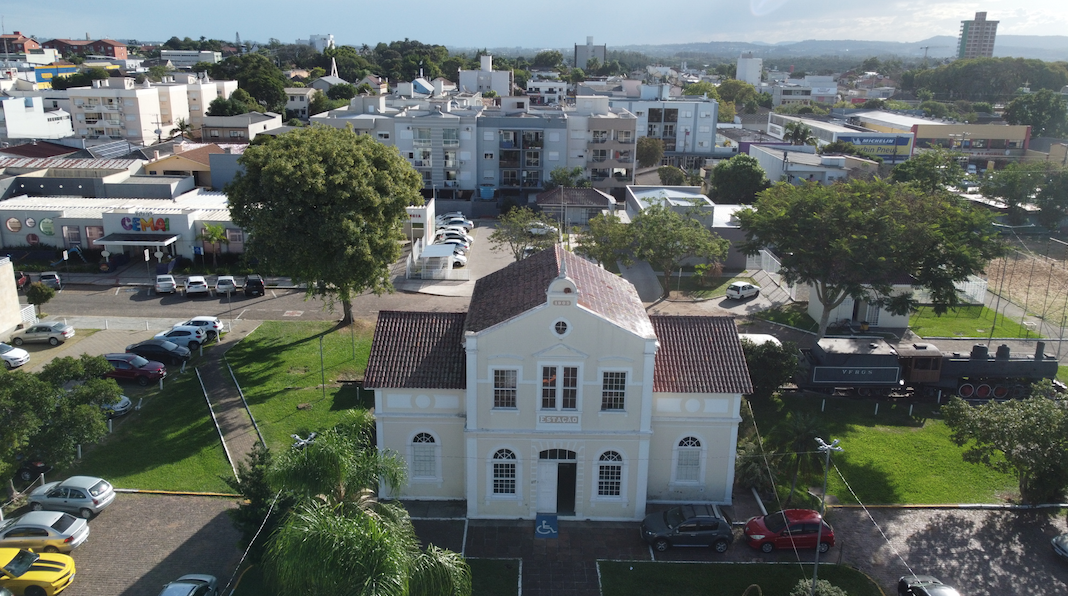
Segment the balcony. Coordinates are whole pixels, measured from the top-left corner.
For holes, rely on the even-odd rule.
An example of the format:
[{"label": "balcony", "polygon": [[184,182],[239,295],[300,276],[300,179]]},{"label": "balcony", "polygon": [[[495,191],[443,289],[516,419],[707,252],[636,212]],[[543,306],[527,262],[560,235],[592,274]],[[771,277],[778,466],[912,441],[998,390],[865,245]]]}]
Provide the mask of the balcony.
[{"label": "balcony", "polygon": [[425,159],[421,160],[417,159],[412,162],[414,167],[423,167],[427,168],[432,167],[432,159]]},{"label": "balcony", "polygon": [[499,162],[499,166],[502,168],[519,168],[521,162],[517,159],[513,160],[509,160],[501,159]]},{"label": "balcony", "polygon": [[412,142],[414,147],[426,148],[431,147],[432,143],[431,139],[416,139]]},{"label": "balcony", "polygon": [[446,180],[445,179],[444,184],[446,188],[453,188],[457,187],[458,183],[458,181],[454,180]]},{"label": "balcony", "polygon": [[501,181],[501,187],[508,188],[519,188],[520,185],[518,180],[511,179],[507,179]]},{"label": "balcony", "polygon": [[444,161],[444,167],[450,169],[454,169],[457,167],[459,162],[456,160],[451,160],[447,159],[445,160]]},{"label": "balcony", "polygon": [[499,148],[504,149],[511,149],[516,147],[516,143],[512,140],[508,140],[502,139],[499,144]]},{"label": "balcony", "polygon": [[621,144],[634,144],[634,138],[632,137],[626,137],[624,138],[617,138],[617,142]]},{"label": "balcony", "polygon": [[443,139],[443,147],[457,147],[461,144],[458,139]]}]

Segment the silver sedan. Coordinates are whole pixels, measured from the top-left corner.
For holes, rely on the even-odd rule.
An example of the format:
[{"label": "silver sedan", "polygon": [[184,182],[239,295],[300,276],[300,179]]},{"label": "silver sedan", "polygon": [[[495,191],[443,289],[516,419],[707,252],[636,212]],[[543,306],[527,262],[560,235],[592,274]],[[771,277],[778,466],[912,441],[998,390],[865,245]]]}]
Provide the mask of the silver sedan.
[{"label": "silver sedan", "polygon": [[0,547],[30,549],[37,551],[69,553],[87,540],[90,531],[87,521],[62,512],[50,511],[28,512],[20,517],[10,518],[0,523]]}]

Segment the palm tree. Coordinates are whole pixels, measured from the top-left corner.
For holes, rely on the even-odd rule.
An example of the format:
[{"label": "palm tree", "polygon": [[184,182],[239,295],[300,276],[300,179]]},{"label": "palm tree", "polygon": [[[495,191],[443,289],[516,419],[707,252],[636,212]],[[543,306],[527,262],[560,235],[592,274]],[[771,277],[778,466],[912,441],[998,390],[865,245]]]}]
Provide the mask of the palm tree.
[{"label": "palm tree", "polygon": [[213,249],[213,268],[217,266],[218,244],[230,244],[227,236],[225,227],[221,224],[215,224],[205,223],[202,232],[194,238],[198,241],[206,242],[212,245]]},{"label": "palm tree", "polygon": [[405,466],[394,454],[380,452],[373,441],[374,419],[371,413],[359,410],[333,429],[325,432],[301,450],[292,449],[277,456],[269,476],[275,485],[283,486],[297,496],[298,503],[268,542],[263,560],[265,578],[281,593],[387,596],[427,595],[468,596],[471,592],[470,569],[460,555],[432,546],[422,551],[407,513],[401,505],[378,502],[373,489],[381,485],[393,490],[406,482]]},{"label": "palm tree", "polygon": [[787,415],[786,419],[778,425],[769,437],[774,443],[776,450],[787,456],[793,455],[793,470],[790,493],[787,499],[788,504],[793,497],[798,479],[802,471],[807,471],[812,465],[820,463],[821,459],[817,450],[815,439],[820,434],[820,424],[816,415],[798,411],[794,411]]},{"label": "palm tree", "polygon": [[181,136],[184,139],[192,140],[194,130],[192,125],[183,118],[178,118],[175,123],[175,127],[170,132],[171,137]]},{"label": "palm tree", "polygon": [[804,123],[799,121],[794,121],[787,124],[784,128],[786,133],[784,139],[795,145],[816,145],[816,138],[811,128]]}]

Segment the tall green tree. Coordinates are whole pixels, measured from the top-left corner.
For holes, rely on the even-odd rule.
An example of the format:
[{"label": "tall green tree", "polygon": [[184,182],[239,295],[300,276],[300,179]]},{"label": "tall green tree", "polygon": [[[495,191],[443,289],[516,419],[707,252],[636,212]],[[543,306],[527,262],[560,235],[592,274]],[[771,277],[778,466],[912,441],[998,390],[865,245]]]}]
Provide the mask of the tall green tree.
[{"label": "tall green tree", "polygon": [[687,176],[686,172],[675,166],[661,166],[657,171],[661,184],[668,186],[681,186],[687,183]]},{"label": "tall green tree", "polygon": [[601,213],[589,219],[587,223],[587,231],[581,236],[575,252],[597,263],[612,265],[629,257],[634,252],[634,239],[629,230],[628,225],[623,223],[618,216],[613,213]]},{"label": "tall green tree", "polygon": [[[293,449],[278,454],[268,475],[274,485],[293,492],[298,502],[269,540],[263,559],[264,576],[278,593],[405,596],[418,595],[468,596],[471,592],[471,571],[459,555],[431,546],[422,551],[406,510],[399,504],[378,502],[375,492],[380,485],[394,492],[407,481],[403,462],[393,454],[378,451],[374,439],[374,418],[368,411],[356,412],[333,429],[321,433],[314,442],[299,450]],[[345,570],[341,573],[327,572],[323,569]]]},{"label": "tall green tree", "polygon": [[545,190],[551,190],[557,187],[588,188],[592,187],[592,182],[586,177],[584,168],[580,167],[567,168],[562,166],[553,169],[550,173],[550,177],[549,181],[545,183]]},{"label": "tall green tree", "polygon": [[787,342],[780,344],[773,342],[765,342],[758,344],[743,338],[742,343],[743,351],[754,389],[753,396],[759,398],[770,399],[775,392],[784,384],[792,380],[798,368],[797,352],[797,346],[791,342]]},{"label": "tall green tree", "polygon": [[964,177],[964,172],[959,161],[960,153],[941,148],[935,148],[917,154],[906,161],[894,167],[891,173],[891,180],[898,183],[910,183],[923,192],[932,193],[944,190],[949,187],[959,187]]},{"label": "tall green tree", "polygon": [[536,250],[541,250],[553,246],[558,240],[558,236],[554,234],[533,234],[529,232],[536,223],[543,223],[543,217],[527,207],[519,207],[510,210],[499,217],[497,226],[488,239],[494,250],[510,252],[516,261],[522,260],[527,247],[532,247]]},{"label": "tall green tree", "polygon": [[178,118],[175,122],[175,127],[168,133],[174,137],[180,136],[183,139],[192,139],[194,130],[192,125],[184,118]]},{"label": "tall green tree", "polygon": [[229,244],[229,240],[227,236],[224,224],[212,224],[204,222],[202,230],[195,238],[195,241],[206,242],[212,246],[213,264],[213,268],[217,266],[217,256],[220,244]]},{"label": "tall green tree", "polygon": [[722,101],[727,102],[732,102],[738,105],[742,105],[751,102],[759,102],[758,94],[755,87],[747,82],[736,79],[729,79],[720,83],[717,89],[718,94]]},{"label": "tall green tree", "polygon": [[[666,284],[670,288],[672,274],[679,269],[683,261],[693,258],[701,259],[714,264],[722,263],[726,258],[730,243],[708,229],[696,217],[680,214],[660,201],[644,209],[632,221],[629,230],[634,240],[634,258],[649,262],[652,267],[663,274]],[[665,287],[664,294],[669,293]]]},{"label": "tall green tree", "polygon": [[816,145],[816,138],[811,128],[803,122],[799,121],[791,121],[784,126],[785,134],[784,139],[794,145]]},{"label": "tall green tree", "polygon": [[1031,136],[1036,137],[1060,137],[1068,135],[1068,100],[1048,89],[1042,89],[1035,93],[1021,96],[1014,99],[1006,106],[1003,116],[1008,123],[1015,125],[1028,125],[1032,127]]},{"label": "tall green tree", "polygon": [[533,59],[532,64],[534,66],[542,68],[555,68],[563,63],[563,56],[561,52],[554,50],[543,50],[545,51],[538,52]]},{"label": "tall green tree", "polygon": [[770,186],[766,174],[755,158],[745,154],[738,154],[728,160],[722,161],[713,168],[711,179],[711,183],[716,201],[722,204],[752,204],[756,199],[756,195]]},{"label": "tall green tree", "polygon": [[647,168],[653,167],[659,165],[663,157],[664,151],[663,143],[659,140],[651,137],[643,136],[637,139],[636,158],[640,167]]},{"label": "tall green tree", "polygon": [[985,197],[998,200],[1005,204],[1009,223],[1013,225],[1019,225],[1024,222],[1026,213],[1023,206],[1033,202],[1040,186],[1047,166],[1046,162],[1015,162],[1007,165],[1004,169],[995,171],[989,176],[983,179],[980,188],[980,193]]},{"label": "tall green tree", "polygon": [[818,417],[813,414],[796,410],[787,414],[786,418],[776,426],[769,436],[769,443],[775,451],[784,454],[791,471],[791,489],[784,506],[790,503],[795,493],[798,480],[803,473],[807,473],[820,465],[822,458],[817,450],[815,438],[821,434],[821,427]]},{"label": "tall green tree", "polygon": [[365,291],[380,293],[392,290],[389,266],[401,257],[402,224],[407,218],[406,206],[422,204],[422,178],[393,147],[387,147],[368,136],[324,126],[302,128],[248,147],[239,161],[244,170],[226,187],[233,221],[248,233],[247,252],[270,264],[271,268],[300,282],[308,282],[308,294],[335,298],[342,303],[345,324],[352,321],[352,298]]},{"label": "tall green tree", "polygon": [[685,86],[682,91],[682,95],[689,96],[706,96],[711,99],[720,100],[721,98],[716,86],[712,83],[705,81],[694,83]]},{"label": "tall green tree", "polygon": [[884,306],[893,313],[906,314],[916,304],[911,293],[895,293],[894,285],[904,275],[912,277],[914,286],[927,288],[937,314],[961,303],[954,284],[983,271],[988,262],[1004,250],[992,223],[992,214],[947,193],[925,193],[911,186],[877,181],[853,181],[829,186],[778,184],[762,193],[754,206],[736,213],[747,239],[741,246],[748,255],[770,246],[781,260],[783,276],[788,283],[810,283],[824,308],[820,319],[819,338],[826,334],[830,313],[849,297]]},{"label": "tall green tree", "polygon": [[958,445],[966,447],[963,457],[965,461],[983,464],[996,470],[1017,476],[1022,501],[1033,504],[1062,502],[1068,490],[1068,414],[1064,401],[1058,399],[1050,381],[1044,380],[1032,385],[1031,398],[1001,402],[992,401],[980,406],[974,406],[955,396],[941,409],[946,424],[952,431],[951,439]]},{"label": "tall green tree", "polygon": [[38,314],[40,311],[39,307],[45,304],[57,294],[55,289],[40,282],[31,283],[26,294],[28,304],[38,307]]}]

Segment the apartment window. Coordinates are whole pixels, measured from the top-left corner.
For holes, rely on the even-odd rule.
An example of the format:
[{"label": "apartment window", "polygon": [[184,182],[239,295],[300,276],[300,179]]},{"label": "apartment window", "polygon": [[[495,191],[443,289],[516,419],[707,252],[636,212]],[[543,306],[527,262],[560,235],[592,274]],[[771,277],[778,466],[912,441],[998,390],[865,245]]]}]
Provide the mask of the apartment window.
[{"label": "apartment window", "polygon": [[459,146],[459,133],[458,129],[445,129],[442,131],[443,135],[443,145],[447,147],[452,147]]},{"label": "apartment window", "polygon": [[229,131],[229,137],[232,138],[244,138],[245,136],[245,132],[243,131]]},{"label": "apartment window", "polygon": [[593,143],[604,143],[608,141],[610,137],[609,135],[609,131],[605,130],[594,130],[593,133]]},{"label": "apartment window", "polygon": [[607,160],[608,155],[608,151],[603,149],[593,149],[591,158],[593,162],[603,162]]},{"label": "apartment window", "polygon": [[456,150],[445,150],[444,153],[444,162],[443,167],[448,168],[453,168],[457,167]]},{"label": "apartment window", "polygon": [[602,383],[602,399],[601,410],[623,410],[625,405],[626,372],[618,371],[604,371]]},{"label": "apartment window", "polygon": [[621,143],[631,143],[633,138],[632,131],[617,131],[617,141]]},{"label": "apartment window", "polygon": [[411,469],[413,478],[437,478],[438,446],[435,439],[430,433],[419,433],[413,438],[411,448]]},{"label": "apartment window", "polygon": [[493,371],[494,391],[494,408],[517,408],[517,371],[513,369],[497,369]]},{"label": "apartment window", "polygon": [[500,148],[512,148],[516,146],[517,134],[515,131],[501,131]]},{"label": "apartment window", "polygon": [[623,464],[623,458],[618,452],[612,451],[608,451],[600,455],[598,469],[598,496],[607,497],[617,497],[621,496]]},{"label": "apartment window", "polygon": [[656,138],[660,136],[660,124],[649,124],[647,127],[647,136]]},{"label": "apartment window", "polygon": [[623,150],[619,151],[614,151],[614,159],[617,161],[629,162],[633,161],[633,152],[630,150]]},{"label": "apartment window", "polygon": [[651,108],[648,113],[648,122],[663,122],[663,110],[659,108]]},{"label": "apartment window", "polygon": [[489,160],[495,159],[494,158],[494,153],[484,153],[484,159]]},{"label": "apartment window", "polygon": [[678,122],[678,109],[664,109],[664,122]]},{"label": "apartment window", "polygon": [[577,406],[578,376],[578,367],[571,367],[543,366],[542,371],[542,409],[550,409],[554,410],[558,408],[558,402],[560,408],[574,410]]},{"label": "apartment window", "polygon": [[700,476],[702,456],[702,446],[700,440],[692,436],[687,436],[678,443],[676,450],[675,481],[681,483],[700,483]]},{"label": "apartment window", "polygon": [[501,175],[501,184],[505,187],[519,187],[519,173],[515,170],[502,170]]},{"label": "apartment window", "polygon": [[416,128],[414,131],[414,138],[413,145],[416,147],[429,147],[431,144],[431,129],[427,128]]},{"label": "apartment window", "polygon": [[516,456],[511,450],[505,449],[500,449],[494,453],[493,458],[492,470],[493,480],[493,494],[498,495],[512,495],[516,494]]},{"label": "apartment window", "polygon": [[209,136],[213,138],[217,138],[220,137],[220,131],[216,130],[210,130],[209,132]]},{"label": "apartment window", "polygon": [[377,135],[378,139],[383,140],[389,140],[390,138],[390,133],[386,132],[378,132]]},{"label": "apartment window", "polygon": [[541,186],[541,175],[540,171],[534,170],[524,170],[521,175],[522,187],[525,188],[536,188]]},{"label": "apartment window", "polygon": [[523,146],[528,148],[533,147],[542,147],[543,143],[543,135],[542,131],[523,131]]},{"label": "apartment window", "polygon": [[540,167],[540,151],[525,151],[524,154],[525,154],[524,167]]}]

